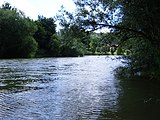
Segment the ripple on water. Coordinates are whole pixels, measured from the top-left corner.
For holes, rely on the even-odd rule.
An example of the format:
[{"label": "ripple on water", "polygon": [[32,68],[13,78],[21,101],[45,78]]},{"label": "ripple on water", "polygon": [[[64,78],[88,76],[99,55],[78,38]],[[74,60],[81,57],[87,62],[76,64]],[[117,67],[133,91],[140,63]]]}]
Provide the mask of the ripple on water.
[{"label": "ripple on water", "polygon": [[96,120],[104,108],[112,109],[116,109],[117,102],[118,96],[118,87],[117,82],[114,78],[112,72],[113,68],[114,68],[120,64],[120,62],[112,60],[103,56],[86,56],[88,57],[72,58],[52,58],[38,59],[4,60],[0,60],[0,79],[0,118],[6,120],[28,119],[51,120]]}]

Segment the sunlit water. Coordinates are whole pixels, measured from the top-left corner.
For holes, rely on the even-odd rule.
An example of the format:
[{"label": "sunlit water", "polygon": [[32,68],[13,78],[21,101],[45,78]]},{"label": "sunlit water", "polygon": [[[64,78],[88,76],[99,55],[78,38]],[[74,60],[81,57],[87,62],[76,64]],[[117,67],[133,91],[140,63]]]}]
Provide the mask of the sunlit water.
[{"label": "sunlit water", "polygon": [[115,77],[113,70],[122,64],[120,59],[115,59],[114,60],[115,56],[84,56],[86,57],[64,58],[51,58],[29,59],[0,60],[0,120],[160,120],[160,86],[154,82],[146,82],[146,80],[132,80],[132,78],[128,78],[127,80],[120,80]]},{"label": "sunlit water", "polygon": [[0,60],[0,119],[5,120],[84,120],[93,120],[98,119],[102,110],[104,109],[117,110],[117,101],[119,94],[119,85],[113,74],[113,70],[122,63],[118,60],[113,60],[113,56],[108,57],[106,56],[85,56],[87,57],[71,58],[52,58],[30,59]]}]

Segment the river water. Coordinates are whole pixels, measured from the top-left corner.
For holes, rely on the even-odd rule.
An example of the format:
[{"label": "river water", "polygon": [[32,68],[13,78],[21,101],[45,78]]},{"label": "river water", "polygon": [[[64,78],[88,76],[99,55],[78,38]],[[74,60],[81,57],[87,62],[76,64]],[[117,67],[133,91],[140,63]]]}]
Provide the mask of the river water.
[{"label": "river water", "polygon": [[[114,75],[113,70],[122,64],[120,60],[115,59],[114,60],[115,56],[84,56],[86,57],[64,58],[51,58],[29,59],[20,59],[4,60],[0,60],[0,120],[141,120],[149,118],[148,120],[154,116],[155,120],[159,117],[160,99],[158,92],[156,94],[156,98],[152,96],[155,91],[147,91],[150,86],[145,87],[142,83],[138,83],[138,86],[130,82],[120,82]],[[156,91],[160,89],[158,86]],[[148,116],[146,116],[150,113],[153,113]]]}]

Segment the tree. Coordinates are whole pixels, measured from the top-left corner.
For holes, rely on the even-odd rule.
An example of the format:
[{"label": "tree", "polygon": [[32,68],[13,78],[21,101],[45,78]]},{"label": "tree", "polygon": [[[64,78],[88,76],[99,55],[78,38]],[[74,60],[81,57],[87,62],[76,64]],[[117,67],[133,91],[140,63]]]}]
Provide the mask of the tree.
[{"label": "tree", "polygon": [[51,42],[53,44],[52,36],[56,33],[56,26],[55,22],[53,18],[47,18],[42,16],[38,16],[38,20],[34,22],[36,23],[38,27],[38,31],[36,31],[36,34],[35,32],[34,37],[38,43],[39,47],[38,54],[41,54],[38,56],[57,56],[56,54],[58,53],[53,53],[53,46],[50,45]]},{"label": "tree", "polygon": [[51,52],[53,55],[54,56],[61,56],[60,52],[61,54],[61,41],[60,36],[56,35],[58,34],[53,34],[51,38],[51,40],[49,44],[49,49],[50,47]]},{"label": "tree", "polygon": [[79,56],[90,53],[89,52],[90,42],[90,37],[86,31],[75,22],[75,18],[74,18],[73,14],[66,11],[62,5],[60,12],[59,10],[59,12],[56,17],[56,20],[60,22],[59,23],[62,28],[59,32],[60,37],[61,35],[62,47],[62,56]]},{"label": "tree", "polygon": [[32,57],[35,55],[37,48],[37,44],[34,38],[33,39],[33,35],[37,29],[37,28],[33,21],[28,18],[27,18],[18,11],[17,10],[13,10],[9,3],[7,3],[1,8],[0,9],[0,48],[0,58],[8,58],[27,57]]},{"label": "tree", "polygon": [[12,9],[13,11],[12,5],[11,7],[10,3],[6,2],[4,4],[3,3],[1,8],[7,10],[11,10]]},{"label": "tree", "polygon": [[160,21],[159,12],[160,12],[159,5],[160,5],[159,1],[155,0],[151,1],[147,0],[132,0],[130,1],[120,1],[120,3],[123,7],[122,10],[124,15],[123,15],[122,19],[121,26],[125,26],[129,28],[131,30],[127,32],[123,30],[123,35],[121,34],[122,35],[123,43],[127,44],[131,52],[131,53],[130,57],[131,61],[129,64],[131,67],[132,71],[140,72],[144,71],[146,73],[151,76],[156,76],[159,74],[160,66],[160,52],[159,47],[160,43],[159,40],[160,36],[159,34],[160,28],[160,24],[159,19]]},{"label": "tree", "polygon": [[84,55],[85,51],[86,51],[85,46],[82,42],[85,38],[85,33],[79,29],[79,27],[75,25],[71,26],[65,26],[63,30],[62,28],[59,33],[59,34],[61,38],[61,55],[64,56],[80,56]]},{"label": "tree", "polygon": [[[72,20],[72,24],[76,24],[80,26],[87,31],[92,31],[103,28],[107,28],[118,37],[119,41],[119,46],[129,49],[130,53],[130,56],[129,56],[131,63],[128,64],[132,66],[131,69],[136,69],[142,72],[143,71],[153,71],[149,73],[153,73],[155,74],[159,73],[154,71],[160,71],[160,52],[159,48],[160,42],[159,43],[160,33],[159,35],[160,29],[160,17],[159,12],[160,14],[160,10],[159,8],[160,4],[158,0],[151,0],[153,1],[147,0],[93,0],[95,1],[89,0],[74,0],[75,3],[77,7],[77,9]],[[131,47],[126,47],[126,46],[130,46]]]}]

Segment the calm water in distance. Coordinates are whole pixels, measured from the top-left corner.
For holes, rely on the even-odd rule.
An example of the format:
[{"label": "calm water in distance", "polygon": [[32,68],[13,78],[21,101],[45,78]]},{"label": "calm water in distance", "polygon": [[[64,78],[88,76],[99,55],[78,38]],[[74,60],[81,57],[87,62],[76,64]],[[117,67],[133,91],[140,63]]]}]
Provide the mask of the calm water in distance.
[{"label": "calm water in distance", "polygon": [[156,88],[156,94],[154,90],[147,90],[152,86],[139,82],[122,82],[115,77],[113,70],[122,64],[120,60],[114,59],[113,60],[114,56],[84,56],[86,57],[64,58],[51,58],[29,59],[0,60],[0,120],[145,120],[151,118],[155,119],[160,118],[158,113],[160,113],[160,106],[159,87]]}]

